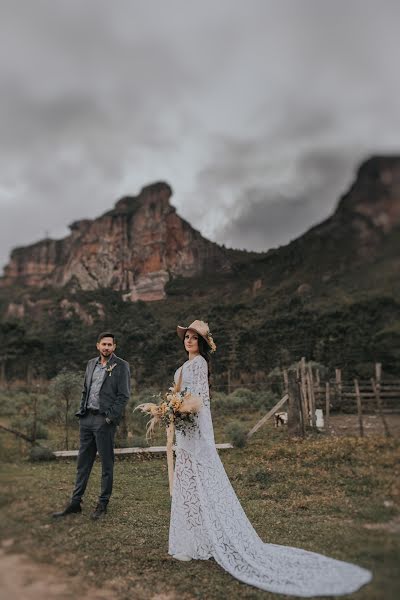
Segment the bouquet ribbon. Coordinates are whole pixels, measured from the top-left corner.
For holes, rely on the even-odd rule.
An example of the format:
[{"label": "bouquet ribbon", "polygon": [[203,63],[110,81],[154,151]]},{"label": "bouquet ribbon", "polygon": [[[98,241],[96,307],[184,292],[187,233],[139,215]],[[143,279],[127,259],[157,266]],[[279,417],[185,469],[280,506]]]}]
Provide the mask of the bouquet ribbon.
[{"label": "bouquet ribbon", "polygon": [[[168,473],[169,485],[170,496],[172,497],[173,490],[174,468],[173,449],[173,445],[175,430],[175,426],[172,420],[167,428],[167,444],[166,448],[167,458]],[[174,391],[177,392],[181,391],[182,380],[183,372],[183,367],[181,367],[180,372],[177,383],[175,384]]]},{"label": "bouquet ribbon", "polygon": [[172,498],[173,488],[174,470],[173,447],[174,435],[175,431],[175,427],[172,421],[167,428],[167,450],[166,448],[167,456],[168,473],[169,483],[169,487],[170,495]]},{"label": "bouquet ribbon", "polygon": [[146,439],[149,440],[152,436],[156,425],[161,423],[166,426],[167,440],[167,447],[166,445],[169,487],[171,497],[173,491],[174,469],[173,444],[174,440],[175,430],[179,428],[175,425],[175,421],[179,416],[180,424],[186,419],[190,421],[189,416],[199,412],[202,405],[202,401],[200,397],[193,394],[189,391],[181,392],[182,380],[182,367],[176,383],[165,396],[165,400],[160,404],[150,402],[137,405],[134,411],[139,410],[151,417],[146,426]]}]

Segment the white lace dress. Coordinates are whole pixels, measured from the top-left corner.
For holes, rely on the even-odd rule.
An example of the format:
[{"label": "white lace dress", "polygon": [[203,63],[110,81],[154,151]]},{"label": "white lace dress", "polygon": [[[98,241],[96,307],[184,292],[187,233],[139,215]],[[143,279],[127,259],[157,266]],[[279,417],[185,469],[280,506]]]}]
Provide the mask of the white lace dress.
[{"label": "white lace dress", "polygon": [[[304,597],[347,594],[355,591],[371,580],[371,573],[355,565],[297,548],[273,544],[263,543],[247,518],[231,485],[215,447],[212,421],[210,412],[207,363],[201,355],[183,364],[182,390],[186,388],[203,399],[203,405],[198,415],[196,428],[185,435],[176,431],[176,460],[170,524],[169,554],[184,554],[196,559],[206,560],[213,557],[220,566],[240,581],[271,592]],[[177,383],[179,369],[174,376]]]}]

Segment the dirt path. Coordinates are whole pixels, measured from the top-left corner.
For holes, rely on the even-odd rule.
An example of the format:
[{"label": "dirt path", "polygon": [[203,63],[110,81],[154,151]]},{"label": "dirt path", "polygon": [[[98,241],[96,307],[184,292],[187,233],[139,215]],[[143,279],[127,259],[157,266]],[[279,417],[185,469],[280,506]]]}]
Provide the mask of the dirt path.
[{"label": "dirt path", "polygon": [[76,600],[77,597],[81,600],[117,600],[113,590],[107,589],[88,588],[82,589],[82,581],[76,577],[70,577],[51,565],[36,563],[27,557],[19,554],[6,553],[6,549],[12,546],[12,540],[4,540],[0,549],[0,600]]},{"label": "dirt path", "polygon": [[[69,576],[61,571],[59,567],[35,562],[25,555],[12,553],[13,539],[1,541],[0,552],[0,600],[118,600],[118,594],[109,587],[97,588],[85,584],[79,576]],[[140,594],[140,598],[146,597],[152,600],[176,600],[175,593],[150,593],[144,596]]]}]

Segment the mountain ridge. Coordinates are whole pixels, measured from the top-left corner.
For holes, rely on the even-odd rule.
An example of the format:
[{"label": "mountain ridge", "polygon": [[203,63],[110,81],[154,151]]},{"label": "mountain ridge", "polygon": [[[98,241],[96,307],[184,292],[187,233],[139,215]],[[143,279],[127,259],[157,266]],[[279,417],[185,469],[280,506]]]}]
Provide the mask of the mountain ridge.
[{"label": "mountain ridge", "polygon": [[[183,249],[192,242],[197,250],[196,256],[188,254],[193,269],[177,268],[167,270],[168,278],[161,281],[156,296],[132,297],[132,289],[93,286],[85,290],[73,278],[65,285],[28,286],[18,279],[3,280],[0,289],[0,335],[4,341],[0,364],[8,377],[23,377],[27,367],[50,378],[67,364],[77,369],[91,352],[99,330],[116,330],[122,354],[133,364],[138,381],[164,384],[170,372],[169,362],[178,365],[182,350],[174,335],[175,325],[189,323],[197,318],[209,321],[219,348],[214,361],[214,376],[242,384],[259,380],[275,367],[288,365],[304,356],[332,368],[340,366],[352,376],[369,376],[371,362],[382,362],[387,373],[400,376],[400,157],[373,157],[359,167],[353,186],[340,198],[335,213],[285,246],[258,253],[224,248],[206,240],[178,215],[169,202],[170,187],[163,183],[158,184],[165,195],[163,214],[172,215],[172,233],[167,235],[168,226],[158,231],[153,220],[144,231],[144,249],[156,248],[156,261],[149,273],[158,272],[164,240],[175,240]],[[149,214],[151,193],[161,192],[150,187],[145,207],[138,206],[134,196],[120,199],[111,211],[119,213],[106,216],[100,227],[118,220]],[[92,252],[87,234],[94,222],[78,222],[77,230]],[[188,237],[176,241],[176,230]],[[151,260],[151,251],[144,259]]]},{"label": "mountain ridge", "polygon": [[60,240],[43,240],[29,246],[14,249],[0,281],[0,287],[19,285],[29,288],[60,287],[72,284],[83,290],[109,288],[122,292],[125,300],[159,300],[165,297],[164,288],[167,281],[172,277],[180,275],[189,277],[207,269],[230,270],[230,262],[224,250],[214,243],[206,239],[186,221],[180,218],[169,201],[172,194],[172,188],[162,181],[143,188],[137,196],[126,196],[117,201],[114,208],[93,219],[85,219],[73,222],[70,226],[71,234]]}]

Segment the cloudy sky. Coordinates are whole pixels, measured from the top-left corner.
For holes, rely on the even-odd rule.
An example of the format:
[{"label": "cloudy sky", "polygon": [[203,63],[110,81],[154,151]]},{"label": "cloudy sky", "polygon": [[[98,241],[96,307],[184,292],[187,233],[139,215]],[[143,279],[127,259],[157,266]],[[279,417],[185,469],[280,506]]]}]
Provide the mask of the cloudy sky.
[{"label": "cloudy sky", "polygon": [[68,234],[68,224],[81,218],[94,218],[110,208],[122,194],[136,194],[144,185],[159,180],[166,180],[174,189],[173,203],[180,214],[207,237],[234,247],[262,250],[286,243],[332,212],[339,196],[348,187],[358,163],[373,153],[400,153],[400,35],[400,2],[394,0],[148,0],[0,0],[0,267],[5,263],[12,247],[26,245],[47,236],[59,238]]}]

